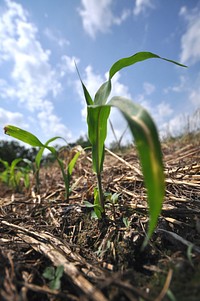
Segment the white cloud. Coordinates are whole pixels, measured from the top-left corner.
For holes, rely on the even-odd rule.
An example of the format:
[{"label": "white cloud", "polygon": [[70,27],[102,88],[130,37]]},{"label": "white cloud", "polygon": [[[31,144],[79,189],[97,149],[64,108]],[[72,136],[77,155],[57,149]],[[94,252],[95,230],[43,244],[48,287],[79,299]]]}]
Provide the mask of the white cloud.
[{"label": "white cloud", "polygon": [[[31,120],[35,120],[35,126],[40,128],[40,135],[46,134],[46,138],[50,135],[63,135],[70,137],[70,133],[60,119],[54,112],[53,102],[45,99],[53,99],[59,94],[62,89],[56,70],[51,66],[50,59],[51,54],[50,50],[45,50],[42,46],[37,36],[38,29],[34,24],[30,22],[28,12],[23,9],[22,5],[9,0],[5,0],[6,7],[1,11],[0,20],[0,51],[1,65],[6,64],[10,66],[10,80],[0,79],[0,91],[2,99],[9,101],[15,101],[16,105],[24,107],[22,108],[29,111],[27,117]],[[13,123],[19,125],[19,120],[13,120]],[[8,121],[10,115],[6,114]]]},{"label": "white cloud", "polygon": [[154,7],[153,1],[151,0],[135,0],[135,6],[133,11],[134,15],[138,15],[146,11],[146,9],[153,9]]},{"label": "white cloud", "polygon": [[180,15],[184,17],[187,23],[187,27],[186,32],[182,35],[181,42],[181,53],[180,58],[182,63],[186,63],[195,64],[195,63],[200,61],[200,46],[199,48],[200,42],[200,9],[197,8],[193,10],[189,11],[188,11],[186,7],[182,7],[180,11]]},{"label": "white cloud", "polygon": [[147,82],[146,81],[143,85],[145,95],[151,95],[155,90],[155,86],[152,84]]},{"label": "white cloud", "polygon": [[164,93],[168,93],[172,91],[175,92],[179,93],[187,90],[187,86],[188,80],[186,76],[181,75],[179,80],[181,81],[177,84],[173,86],[170,86],[164,89]]},{"label": "white cloud", "polygon": [[113,0],[81,0],[82,7],[78,9],[78,11],[82,19],[84,30],[93,38],[95,38],[97,32],[99,31],[103,33],[104,33],[108,32],[111,26],[115,24],[119,25],[129,16],[130,12],[129,10],[124,10],[121,15],[120,17],[116,17],[113,13],[112,10],[112,6]]},{"label": "white cloud", "polygon": [[25,126],[24,123],[24,118],[23,114],[22,114],[18,112],[12,112],[4,109],[0,107],[0,123],[1,127],[5,126],[7,124],[17,124],[19,127],[21,125]]},{"label": "white cloud", "polygon": [[70,42],[66,39],[62,37],[59,31],[58,31],[54,33],[50,28],[46,28],[44,31],[45,36],[50,40],[59,45],[61,48],[65,46],[69,46],[70,44]]},{"label": "white cloud", "polygon": [[51,102],[47,101],[44,101],[43,106],[43,110],[37,114],[37,118],[39,122],[41,128],[46,137],[49,137],[49,133],[51,133],[52,136],[60,136],[68,140],[72,139],[71,138],[71,133],[67,128],[61,121],[60,118],[53,113],[54,108]]},{"label": "white cloud", "polygon": [[195,108],[200,108],[200,88],[196,88],[198,89],[195,89],[191,91],[190,90],[189,99]]},{"label": "white cloud", "polygon": [[76,71],[75,62],[77,66],[80,61],[80,59],[74,56],[71,57],[66,55],[63,55],[61,59],[62,63],[61,61],[60,71],[61,69],[60,74],[61,78],[62,77],[67,73],[74,73]]},{"label": "white cloud", "polygon": [[173,111],[169,104],[164,102],[161,102],[161,103],[157,105],[157,110],[158,116],[162,117],[162,118],[170,115],[174,112]]},{"label": "white cloud", "polygon": [[4,99],[14,98],[16,90],[15,92],[15,89],[12,87],[10,87],[6,80],[0,78],[0,88],[1,98]]},{"label": "white cloud", "polygon": [[41,108],[42,104],[42,99],[46,97],[50,93],[55,97],[61,89],[60,83],[56,79],[56,75],[49,62],[50,52],[49,50],[44,50],[41,45],[36,36],[37,32],[37,29],[34,24],[28,22],[27,16],[27,12],[23,10],[21,5],[7,0],[6,3],[8,7],[7,11],[1,16],[0,23],[0,34],[1,38],[0,43],[1,54],[4,60],[11,62],[13,65],[11,76],[15,83],[15,97],[17,97],[20,103],[23,103],[29,110],[33,111]]},{"label": "white cloud", "polygon": [[196,110],[193,114],[189,115],[190,114],[184,113],[178,114],[172,118],[166,123],[164,123],[162,129],[163,129],[162,133],[162,137],[166,137],[167,135],[172,136],[176,136],[189,132],[196,131],[197,129],[199,130],[200,110]]}]

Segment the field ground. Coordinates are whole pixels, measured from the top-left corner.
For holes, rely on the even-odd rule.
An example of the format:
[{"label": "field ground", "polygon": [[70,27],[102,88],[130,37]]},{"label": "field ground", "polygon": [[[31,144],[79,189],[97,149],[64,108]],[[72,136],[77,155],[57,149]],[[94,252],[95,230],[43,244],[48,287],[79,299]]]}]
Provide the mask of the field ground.
[{"label": "field ground", "polygon": [[[102,222],[91,218],[92,209],[85,206],[83,201],[93,202],[93,189],[97,183],[91,168],[90,153],[81,155],[74,170],[72,180],[72,192],[67,203],[65,199],[64,187],[60,172],[56,164],[41,170],[41,184],[39,193],[35,193],[33,189],[22,193],[15,193],[1,184],[0,200],[0,300],[7,301],[29,301],[64,300],[83,301],[87,300],[104,301],[108,300],[153,301],[195,301],[200,300],[200,139],[177,140],[163,144],[163,149],[166,180],[166,193],[165,200],[156,231],[147,247],[142,252],[141,248],[148,224],[148,210],[145,190],[137,156],[134,149],[130,149],[118,156],[107,152],[103,176],[103,184],[105,192],[119,193],[117,203],[107,202],[106,219]],[[49,286],[50,280],[43,274],[46,267],[63,266],[64,272],[57,289],[52,290]],[[52,282],[58,276],[53,268]]]}]

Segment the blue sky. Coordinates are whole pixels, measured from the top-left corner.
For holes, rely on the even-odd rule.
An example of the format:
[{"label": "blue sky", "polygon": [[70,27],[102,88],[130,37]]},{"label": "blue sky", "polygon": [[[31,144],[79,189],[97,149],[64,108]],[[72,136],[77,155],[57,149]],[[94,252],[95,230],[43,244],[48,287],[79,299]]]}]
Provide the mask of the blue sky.
[{"label": "blue sky", "polygon": [[[0,139],[8,139],[3,132],[3,127],[7,124],[13,124],[34,133],[44,142],[53,136],[60,135],[72,143],[87,132],[86,119],[86,109],[81,86],[74,65],[75,59],[83,81],[92,96],[106,79],[107,73],[112,64],[118,59],[132,55],[140,51],[150,51],[164,57],[186,64],[189,68],[181,68],[163,61],[152,59],[122,70],[113,79],[113,91],[111,96],[118,95],[127,97],[143,105],[153,117],[162,136],[169,132],[173,134],[180,133],[184,128],[188,115],[200,108],[200,1],[148,0],[43,0],[39,1],[25,0],[0,0],[0,125],[2,129],[0,133]],[[127,126],[118,111],[113,110],[111,114],[111,120],[118,138]],[[114,140],[112,132],[108,130],[107,144]],[[130,139],[128,132],[124,138],[124,142]]]}]

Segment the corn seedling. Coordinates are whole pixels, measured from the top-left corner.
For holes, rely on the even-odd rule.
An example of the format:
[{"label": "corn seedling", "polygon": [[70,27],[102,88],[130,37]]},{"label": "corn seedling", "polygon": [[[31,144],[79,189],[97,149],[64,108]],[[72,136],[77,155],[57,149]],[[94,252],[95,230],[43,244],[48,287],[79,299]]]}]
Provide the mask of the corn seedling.
[{"label": "corn seedling", "polygon": [[110,194],[112,193],[104,193],[105,199],[105,208],[109,208],[111,211],[113,215],[114,221],[116,221],[116,207],[118,207],[118,201],[120,194],[118,193]]},{"label": "corn seedling", "polygon": [[77,152],[69,163],[67,169],[67,174],[65,171],[65,165],[63,161],[58,157],[58,154],[55,148],[51,146],[48,144],[56,139],[60,138],[64,139],[61,137],[54,137],[50,139],[44,144],[39,140],[36,136],[29,132],[19,128],[11,125],[7,125],[4,129],[5,133],[6,134],[10,135],[12,137],[29,144],[30,145],[34,147],[39,147],[40,149],[36,157],[36,181],[39,186],[39,171],[41,163],[42,154],[43,154],[45,148],[49,150],[53,155],[57,161],[61,170],[65,186],[66,197],[68,201],[70,190],[70,180],[73,169],[76,162],[80,154],[80,151]]},{"label": "corn seedling", "polygon": [[[13,160],[9,166],[9,163],[7,161],[0,159],[0,161],[4,166],[4,172],[3,170],[0,174],[0,178],[2,182],[3,182],[10,187],[15,189],[18,190],[20,189],[20,182],[22,178],[25,179],[27,185],[28,181],[30,168],[29,170],[29,167],[20,167],[16,166],[22,161],[25,161],[21,158],[16,158],[18,159]],[[27,173],[26,171],[28,171],[28,175]]]},{"label": "corn seedling", "polygon": [[132,56],[121,59],[114,63],[110,69],[108,80],[102,84],[96,93],[93,101],[89,93],[80,76],[78,69],[77,70],[82,86],[85,99],[87,106],[87,115],[88,135],[92,148],[92,153],[93,169],[97,176],[98,194],[95,198],[96,202],[99,202],[99,206],[102,218],[104,216],[105,208],[105,200],[101,180],[101,174],[103,170],[103,166],[105,151],[104,145],[107,134],[107,123],[110,113],[111,107],[115,107],[119,109],[127,122],[134,138],[140,159],[145,185],[147,189],[150,221],[146,239],[144,245],[147,243],[153,232],[156,226],[161,209],[164,196],[165,189],[163,167],[161,147],[156,127],[150,115],[143,107],[124,97],[117,96],[113,97],[108,103],[108,98],[111,92],[111,81],[114,75],[119,71],[124,68],[134,64],[148,59],[155,58],[170,62],[183,67],[185,66],[176,62],[159,56],[149,52],[139,52]]}]

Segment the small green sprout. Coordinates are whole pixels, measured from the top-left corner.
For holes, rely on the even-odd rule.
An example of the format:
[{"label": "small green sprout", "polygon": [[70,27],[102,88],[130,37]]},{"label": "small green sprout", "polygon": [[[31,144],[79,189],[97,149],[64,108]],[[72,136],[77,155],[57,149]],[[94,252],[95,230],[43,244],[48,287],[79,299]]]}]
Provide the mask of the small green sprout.
[{"label": "small green sprout", "polygon": [[123,222],[124,224],[127,229],[130,228],[131,222],[128,218],[129,217],[123,217]]},{"label": "small green sprout", "polygon": [[63,266],[59,266],[56,268],[55,269],[52,265],[51,267],[47,267],[43,273],[43,277],[50,281],[49,282],[48,284],[50,288],[50,289],[55,290],[59,290],[61,287],[61,279],[63,275],[64,269],[64,267]]},{"label": "small green sprout", "polygon": [[118,205],[118,201],[120,194],[121,193],[113,193],[115,194],[110,193],[106,193],[104,194],[105,196],[105,208],[110,208],[112,211],[113,216],[115,221],[116,221],[116,208]]}]

